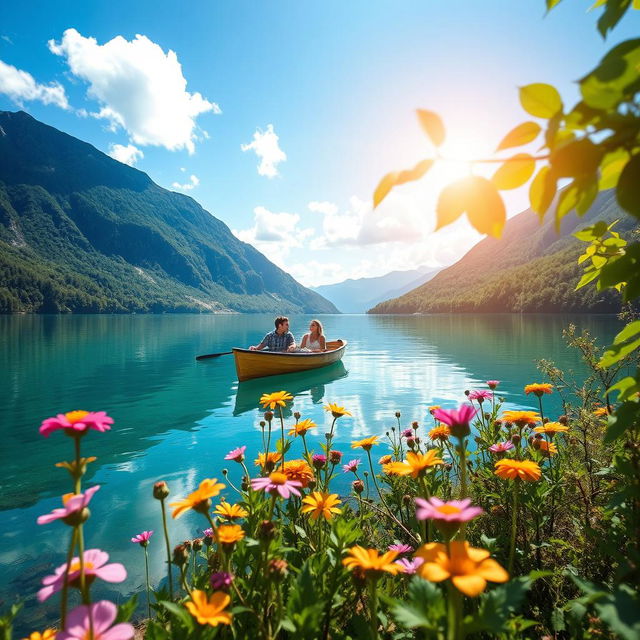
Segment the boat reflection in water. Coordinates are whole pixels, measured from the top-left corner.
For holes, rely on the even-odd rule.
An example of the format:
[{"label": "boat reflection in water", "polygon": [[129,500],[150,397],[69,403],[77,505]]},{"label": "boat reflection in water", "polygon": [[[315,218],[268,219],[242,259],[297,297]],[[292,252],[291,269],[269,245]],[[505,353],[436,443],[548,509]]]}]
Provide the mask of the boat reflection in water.
[{"label": "boat reflection in water", "polygon": [[[300,372],[254,379],[238,383],[234,412],[234,417],[249,411],[261,408],[259,401],[262,394],[276,391],[285,390],[295,396],[309,390],[313,404],[320,404],[325,396],[325,385],[347,376],[348,372],[343,362],[339,361],[326,367]],[[289,405],[282,410],[285,417],[291,416],[292,412]]]}]

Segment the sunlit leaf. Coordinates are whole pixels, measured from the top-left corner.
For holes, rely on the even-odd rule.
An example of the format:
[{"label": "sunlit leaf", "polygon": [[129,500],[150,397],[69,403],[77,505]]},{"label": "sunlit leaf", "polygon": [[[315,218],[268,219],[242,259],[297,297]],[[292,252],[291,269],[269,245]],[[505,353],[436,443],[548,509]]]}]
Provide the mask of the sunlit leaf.
[{"label": "sunlit leaf", "polygon": [[531,207],[542,219],[549,208],[555,196],[557,188],[557,180],[548,166],[544,166],[540,170],[532,182],[529,189],[529,198]]},{"label": "sunlit leaf", "polygon": [[380,204],[388,194],[391,189],[395,186],[420,179],[430,169],[434,162],[432,159],[427,159],[418,163],[412,169],[389,173],[384,176],[378,185],[374,193],[374,208]]},{"label": "sunlit leaf", "polygon": [[560,0],[546,0],[547,11],[548,10],[549,11],[559,4],[562,1]]},{"label": "sunlit leaf", "polygon": [[633,401],[626,401],[616,409],[615,414],[608,419],[608,427],[604,439],[605,443],[612,442],[618,438],[622,437],[628,429],[636,429],[640,416],[640,403]]},{"label": "sunlit leaf", "polygon": [[640,218],[640,154],[631,158],[625,166],[620,175],[618,180],[616,192],[617,200],[621,207],[635,217]]},{"label": "sunlit leaf", "polygon": [[539,135],[541,128],[539,124],[529,121],[521,124],[512,129],[501,141],[496,150],[497,151],[526,144],[534,140]]},{"label": "sunlit leaf", "polygon": [[611,366],[639,347],[640,347],[640,320],[627,324],[616,336],[612,345],[604,353],[599,363],[603,367],[607,368]]},{"label": "sunlit leaf", "polygon": [[533,83],[520,88],[520,101],[523,108],[530,114],[536,117],[549,119],[562,110],[562,101],[559,93],[553,86],[543,83]]},{"label": "sunlit leaf", "polygon": [[623,290],[623,300],[626,302],[634,299],[640,295],[640,243],[635,242],[627,246],[623,255],[610,262],[603,268],[599,283],[599,288],[615,287],[622,283],[627,283]]},{"label": "sunlit leaf", "polygon": [[552,152],[550,161],[554,172],[558,177],[572,177],[581,178],[595,174],[599,166],[603,151],[600,147],[587,138],[570,142],[556,149]]},{"label": "sunlit leaf", "polygon": [[582,188],[576,208],[578,215],[583,216],[589,211],[598,194],[598,181],[594,178],[587,182]]},{"label": "sunlit leaf", "polygon": [[445,127],[439,115],[431,111],[418,109],[417,113],[419,121],[423,129],[436,147],[438,147],[444,142],[445,136]]},{"label": "sunlit leaf", "polygon": [[597,221],[599,222],[573,233],[574,237],[584,241],[590,242],[594,239],[601,238],[611,227],[607,225],[607,223],[603,221]]},{"label": "sunlit leaf", "polygon": [[600,269],[593,269],[588,271],[585,271],[577,285],[576,284],[575,291],[585,286],[594,280],[598,277],[600,273]]},{"label": "sunlit leaf", "polygon": [[636,371],[636,377],[628,376],[620,380],[607,390],[607,394],[612,394],[616,392],[618,393],[617,401],[622,402],[633,398],[636,393],[640,392],[640,371]]},{"label": "sunlit leaf", "polygon": [[574,182],[561,191],[559,198],[555,217],[555,227],[558,232],[560,229],[562,219],[572,210],[575,208],[579,200],[579,188]]},{"label": "sunlit leaf", "polygon": [[491,180],[498,190],[504,190],[514,189],[523,185],[530,179],[535,170],[535,161],[531,155],[526,153],[520,153],[506,160],[504,164],[498,168]]},{"label": "sunlit leaf", "polygon": [[599,189],[604,190],[616,187],[620,175],[630,158],[629,153],[624,149],[620,148],[604,156],[603,160],[600,166],[600,172]]},{"label": "sunlit leaf", "polygon": [[630,6],[631,4],[631,0],[607,0],[604,12],[597,23],[598,29],[602,36],[606,37],[608,32],[614,28],[624,15]]}]

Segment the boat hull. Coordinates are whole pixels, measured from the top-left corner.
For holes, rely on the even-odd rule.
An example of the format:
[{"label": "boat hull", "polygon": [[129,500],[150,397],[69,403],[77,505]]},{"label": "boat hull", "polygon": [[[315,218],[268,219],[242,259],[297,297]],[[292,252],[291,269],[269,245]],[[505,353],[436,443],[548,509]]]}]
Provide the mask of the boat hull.
[{"label": "boat hull", "polygon": [[305,353],[301,352],[287,353],[280,353],[264,351],[254,351],[246,349],[232,348],[239,382],[251,379],[275,375],[300,372],[327,366],[342,359],[347,342],[342,340],[327,342],[328,351],[317,353]]}]

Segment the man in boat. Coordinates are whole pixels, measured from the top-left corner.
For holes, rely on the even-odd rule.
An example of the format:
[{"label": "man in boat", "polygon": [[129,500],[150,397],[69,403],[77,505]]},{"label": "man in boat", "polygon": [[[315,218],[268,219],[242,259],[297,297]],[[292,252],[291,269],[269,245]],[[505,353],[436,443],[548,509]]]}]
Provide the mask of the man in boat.
[{"label": "man in boat", "polygon": [[296,350],[296,345],[294,337],[289,330],[289,318],[282,316],[275,318],[275,330],[267,333],[259,344],[248,348],[251,350],[261,350],[266,349],[277,352],[291,352]]}]

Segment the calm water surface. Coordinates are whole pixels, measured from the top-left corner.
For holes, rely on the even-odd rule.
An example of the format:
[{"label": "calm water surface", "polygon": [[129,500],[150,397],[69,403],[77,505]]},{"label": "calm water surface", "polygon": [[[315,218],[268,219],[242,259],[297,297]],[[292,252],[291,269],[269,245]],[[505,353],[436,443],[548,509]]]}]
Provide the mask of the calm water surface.
[{"label": "calm water surface", "polygon": [[[349,456],[350,439],[385,433],[395,422],[394,411],[401,410],[403,427],[415,420],[428,424],[426,406],[436,404],[451,408],[464,400],[464,389],[481,387],[486,379],[501,379],[500,393],[511,408],[538,407],[521,393],[524,384],[540,380],[534,360],[551,357],[563,369],[581,370],[577,355],[566,348],[560,332],[570,321],[608,342],[620,326],[613,317],[597,316],[323,316],[326,335],[346,339],[350,343],[342,363],[320,371],[237,384],[232,355],[196,363],[194,356],[257,343],[272,326],[272,316],[155,315],[151,316],[0,316],[0,541],[0,609],[17,596],[29,597],[24,618],[34,625],[44,623],[42,616],[55,615],[58,599],[52,596],[49,607],[36,609],[34,597],[42,577],[63,562],[68,530],[62,523],[36,526],[36,517],[59,506],[61,494],[70,490],[69,476],[52,464],[73,457],[71,441],[58,432],[46,440],[37,434],[41,419],[75,409],[104,410],[116,420],[112,431],[102,434],[93,431],[83,441],[83,454],[98,456],[84,482],[102,485],[91,504],[92,516],[86,528],[87,546],[107,549],[112,560],[125,563],[129,578],[120,585],[94,584],[95,594],[116,600],[141,587],[145,577],[142,551],[129,537],[147,528],[157,531],[150,548],[161,548],[159,508],[150,493],[155,480],[167,480],[174,498],[186,495],[205,477],[220,476],[225,452],[244,443],[250,460],[255,457],[260,439],[258,400],[261,393],[286,389],[295,395],[294,408],[321,426],[310,440],[319,444],[332,419],[321,406],[332,401],[348,408],[354,417],[338,420],[336,446]],[[200,515],[188,514],[170,524],[173,544],[200,534],[203,523]],[[156,585],[164,573],[162,553],[152,553],[151,579]],[[310,316],[291,317],[291,328],[299,340],[309,323]],[[550,413],[558,414],[557,396],[544,398]],[[348,489],[346,478],[339,481],[335,488]],[[236,468],[231,467],[231,478],[240,479]],[[292,454],[299,455],[297,442]]]}]

